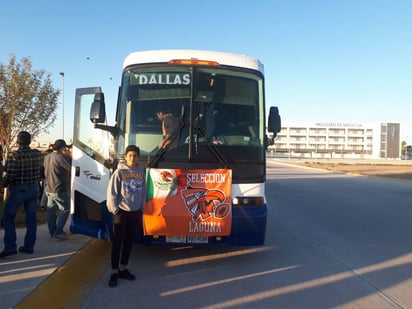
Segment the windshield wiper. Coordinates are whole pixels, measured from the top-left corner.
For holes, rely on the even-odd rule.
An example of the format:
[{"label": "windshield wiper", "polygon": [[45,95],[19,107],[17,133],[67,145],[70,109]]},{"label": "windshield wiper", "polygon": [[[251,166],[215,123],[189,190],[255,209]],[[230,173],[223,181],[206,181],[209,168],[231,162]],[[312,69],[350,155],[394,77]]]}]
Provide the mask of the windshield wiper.
[{"label": "windshield wiper", "polygon": [[231,169],[232,166],[229,163],[225,157],[215,144],[207,137],[203,130],[203,129],[198,126],[196,126],[197,135],[195,139],[196,147],[196,152],[198,151],[199,135],[205,139],[206,143],[206,145],[211,154],[215,157],[224,168]]}]

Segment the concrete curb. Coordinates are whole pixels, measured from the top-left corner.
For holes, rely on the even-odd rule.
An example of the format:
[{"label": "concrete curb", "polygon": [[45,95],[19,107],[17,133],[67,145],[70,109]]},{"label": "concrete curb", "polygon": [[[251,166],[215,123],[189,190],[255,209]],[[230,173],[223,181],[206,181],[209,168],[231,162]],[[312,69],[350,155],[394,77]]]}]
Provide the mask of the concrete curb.
[{"label": "concrete curb", "polygon": [[92,239],[65,263],[55,270],[49,277],[18,304],[15,308],[73,308],[80,308],[88,296],[109,266],[110,262],[110,242],[96,239]]}]

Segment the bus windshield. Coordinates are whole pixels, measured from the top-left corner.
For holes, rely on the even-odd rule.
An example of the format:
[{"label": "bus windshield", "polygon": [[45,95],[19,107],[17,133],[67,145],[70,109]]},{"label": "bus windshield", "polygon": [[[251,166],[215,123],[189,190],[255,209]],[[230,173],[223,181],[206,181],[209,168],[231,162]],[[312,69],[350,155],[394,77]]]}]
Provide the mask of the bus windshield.
[{"label": "bus windshield", "polygon": [[[172,158],[181,159],[198,156],[203,146],[212,145],[219,148],[224,155],[233,147],[239,147],[243,149],[249,147],[262,148],[264,141],[264,116],[263,77],[258,73],[247,70],[242,71],[238,68],[234,70],[219,67],[165,66],[158,65],[154,67],[134,67],[126,69],[123,76],[118,122],[120,133],[117,148],[120,154],[127,144],[139,145],[142,156],[150,156],[158,151],[165,136],[165,129],[157,115],[160,110],[171,117],[175,117],[175,133],[168,137],[173,146],[168,148],[168,156]],[[252,151],[250,155],[257,155],[262,151]]]}]

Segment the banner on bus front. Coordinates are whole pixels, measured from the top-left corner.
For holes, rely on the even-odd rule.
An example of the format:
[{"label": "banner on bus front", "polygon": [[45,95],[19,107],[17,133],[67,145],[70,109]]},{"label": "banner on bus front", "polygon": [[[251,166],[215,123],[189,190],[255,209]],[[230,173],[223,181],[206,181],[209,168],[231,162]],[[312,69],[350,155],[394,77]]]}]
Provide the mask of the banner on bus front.
[{"label": "banner on bus front", "polygon": [[183,170],[179,169],[164,169],[152,168],[147,170],[147,199],[143,213],[144,235],[187,236],[223,236],[230,235],[232,217],[231,200],[232,175],[231,170],[225,169],[204,170],[200,169]]}]

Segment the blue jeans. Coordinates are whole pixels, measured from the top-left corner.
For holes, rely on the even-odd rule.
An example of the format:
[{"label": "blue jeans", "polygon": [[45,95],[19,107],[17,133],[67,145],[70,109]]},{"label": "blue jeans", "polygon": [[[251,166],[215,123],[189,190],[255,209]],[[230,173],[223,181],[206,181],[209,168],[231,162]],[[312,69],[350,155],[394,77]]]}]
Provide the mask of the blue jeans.
[{"label": "blue jeans", "polygon": [[4,242],[5,246],[4,250],[8,252],[17,250],[16,239],[15,219],[17,212],[22,204],[24,204],[26,232],[23,246],[27,249],[33,249],[35,244],[37,228],[36,209],[39,192],[39,184],[27,184],[25,185],[13,185],[9,186],[9,196],[6,202],[3,214],[4,234]]},{"label": "blue jeans", "polygon": [[[67,192],[52,193],[46,192],[47,198],[47,219],[49,232],[51,237],[64,233],[63,230],[69,216],[69,193]],[[57,214],[57,209],[59,213]]]}]

